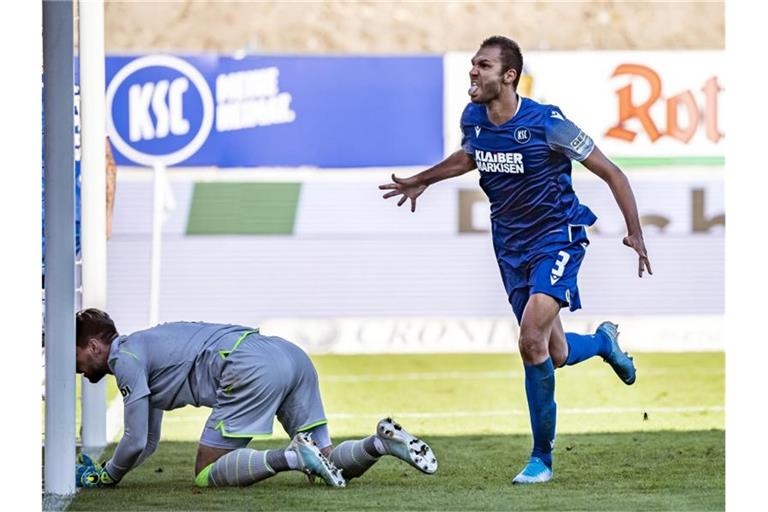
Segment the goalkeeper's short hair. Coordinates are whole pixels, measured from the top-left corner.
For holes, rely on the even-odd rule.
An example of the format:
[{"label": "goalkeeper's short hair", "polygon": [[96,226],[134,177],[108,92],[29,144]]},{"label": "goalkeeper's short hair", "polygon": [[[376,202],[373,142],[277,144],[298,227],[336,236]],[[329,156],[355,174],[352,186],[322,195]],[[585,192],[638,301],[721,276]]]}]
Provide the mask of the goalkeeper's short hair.
[{"label": "goalkeeper's short hair", "polygon": [[105,312],[95,308],[83,309],[76,314],[76,345],[85,348],[90,338],[96,338],[105,343],[111,342],[118,334],[114,323],[110,316]]}]

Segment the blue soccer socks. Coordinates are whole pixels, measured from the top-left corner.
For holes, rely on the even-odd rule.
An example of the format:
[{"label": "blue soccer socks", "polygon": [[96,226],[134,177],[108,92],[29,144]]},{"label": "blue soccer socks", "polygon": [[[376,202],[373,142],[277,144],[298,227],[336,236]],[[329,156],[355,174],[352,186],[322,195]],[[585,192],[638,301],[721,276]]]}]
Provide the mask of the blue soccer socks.
[{"label": "blue soccer socks", "polygon": [[594,334],[585,335],[574,333],[564,333],[569,350],[565,365],[574,365],[597,355],[605,357],[611,352],[611,339],[604,333],[599,331]]},{"label": "blue soccer socks", "polygon": [[565,337],[569,350],[565,365],[574,365],[594,356],[601,356],[612,368],[624,383],[630,385],[634,383],[636,376],[636,371],[632,357],[622,351],[618,343],[618,326],[611,322],[607,321],[600,324],[593,335],[584,335],[573,333],[566,333]]},{"label": "blue soccer socks", "polygon": [[550,357],[545,362],[535,365],[524,365],[525,371],[525,385],[533,436],[533,444],[532,457],[538,457],[547,467],[552,468],[552,450],[554,445],[556,421],[556,405],[554,397],[555,384],[554,367]]}]

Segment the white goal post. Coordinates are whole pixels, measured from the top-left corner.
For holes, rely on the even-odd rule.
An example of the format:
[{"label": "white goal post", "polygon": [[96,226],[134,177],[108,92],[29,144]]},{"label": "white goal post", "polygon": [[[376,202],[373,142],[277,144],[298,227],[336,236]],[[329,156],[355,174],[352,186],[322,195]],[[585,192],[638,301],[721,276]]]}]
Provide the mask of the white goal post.
[{"label": "white goal post", "polygon": [[[104,8],[102,0],[79,0],[79,40],[81,147],[81,200],[82,308],[96,308],[107,311],[106,189],[105,120],[105,65],[104,42]],[[97,456],[110,440],[106,439],[106,378],[94,385],[81,376],[81,438],[84,450]]]}]

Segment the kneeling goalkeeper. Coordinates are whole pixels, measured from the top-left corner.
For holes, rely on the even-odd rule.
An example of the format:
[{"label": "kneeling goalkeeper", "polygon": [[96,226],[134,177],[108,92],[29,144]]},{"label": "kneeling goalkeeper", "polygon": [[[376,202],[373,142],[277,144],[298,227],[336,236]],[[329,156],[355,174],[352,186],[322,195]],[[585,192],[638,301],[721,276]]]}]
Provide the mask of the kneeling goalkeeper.
[{"label": "kneeling goalkeeper", "polygon": [[[384,455],[393,455],[429,475],[437,470],[437,461],[429,445],[411,435],[389,418],[379,421],[375,434],[359,441],[346,441],[333,448],[319,390],[317,373],[308,356],[297,346],[279,337],[261,335],[257,330],[242,326],[193,322],[167,323],[128,335],[119,335],[109,314],[97,309],[86,309],[76,315],[76,371],[95,383],[108,374],[114,374],[124,402],[124,433],[111,458],[103,467],[81,455],[77,467],[77,485],[83,487],[103,487],[115,485],[132,469],[138,466],[155,451],[159,443],[163,411],[190,405],[211,407],[212,411],[203,428],[195,463],[195,483],[199,486],[244,486],[263,480],[283,471],[302,471],[312,479],[318,475],[329,486],[344,487],[347,480],[360,476]],[[262,451],[246,448],[251,439],[271,436],[275,415],[292,440],[286,448]]]}]

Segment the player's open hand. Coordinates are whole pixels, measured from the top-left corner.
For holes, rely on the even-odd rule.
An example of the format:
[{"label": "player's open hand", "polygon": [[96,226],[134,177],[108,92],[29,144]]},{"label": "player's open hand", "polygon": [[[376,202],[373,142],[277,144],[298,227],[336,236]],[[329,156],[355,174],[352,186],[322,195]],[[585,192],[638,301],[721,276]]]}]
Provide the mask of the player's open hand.
[{"label": "player's open hand", "polygon": [[642,278],[643,272],[647,269],[648,274],[652,276],[652,270],[642,235],[629,235],[623,238],[623,244],[635,250],[639,257],[638,276]]},{"label": "player's open hand", "polygon": [[405,178],[399,178],[392,174],[391,178],[392,182],[378,186],[380,190],[390,190],[383,195],[384,200],[398,195],[402,195],[397,204],[398,207],[402,206],[409,198],[411,201],[411,212],[415,212],[417,197],[423,193],[427,186],[419,183],[415,177]]}]

